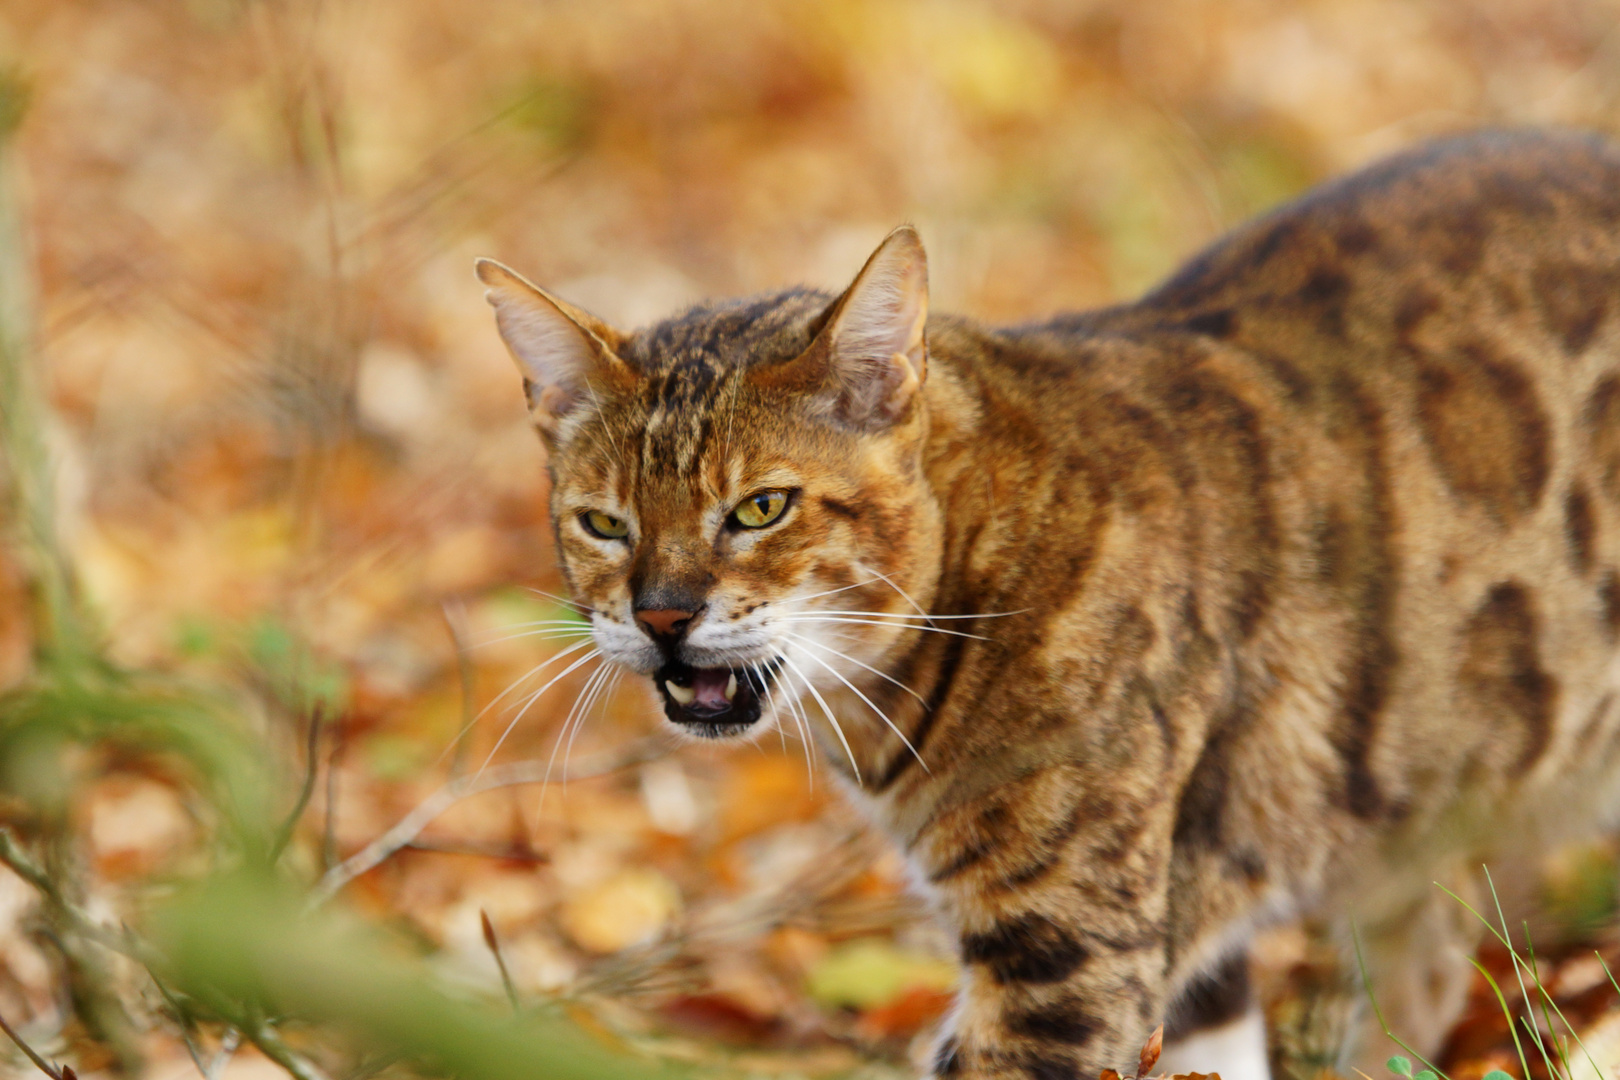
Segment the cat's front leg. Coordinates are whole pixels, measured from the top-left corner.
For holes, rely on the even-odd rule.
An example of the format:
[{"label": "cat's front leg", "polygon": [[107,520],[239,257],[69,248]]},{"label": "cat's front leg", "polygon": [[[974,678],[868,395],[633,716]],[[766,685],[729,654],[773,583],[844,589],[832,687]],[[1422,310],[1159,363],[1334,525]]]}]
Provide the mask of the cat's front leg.
[{"label": "cat's front leg", "polygon": [[1025,943],[997,942],[980,955],[983,962],[969,963],[949,1033],[943,1037],[936,1052],[932,1077],[963,1080],[1094,1080],[1105,1067],[1130,1072],[1144,1038],[1163,1009],[1163,953],[1157,949],[1133,950],[1129,953],[1083,950],[1087,956],[1067,977],[1056,978],[1056,971],[1072,962],[1074,952],[1045,952],[1052,941],[1045,926]]},{"label": "cat's front leg", "polygon": [[1170,824],[1159,806],[1134,804],[1128,798],[1086,799],[1086,786],[1065,769],[1033,774],[939,820],[916,852],[924,861],[959,943],[964,976],[956,1009],[940,1044],[933,1075],[971,1080],[1093,1080],[1104,1067],[1133,1072],[1143,1039],[1163,1018],[1167,1002],[1166,939]]}]

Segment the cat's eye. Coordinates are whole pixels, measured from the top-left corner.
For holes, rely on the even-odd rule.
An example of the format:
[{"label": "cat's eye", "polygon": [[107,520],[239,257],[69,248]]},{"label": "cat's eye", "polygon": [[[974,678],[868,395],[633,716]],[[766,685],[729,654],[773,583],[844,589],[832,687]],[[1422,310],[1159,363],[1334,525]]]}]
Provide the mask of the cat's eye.
[{"label": "cat's eye", "polygon": [[779,490],[760,492],[750,496],[737,506],[732,515],[732,519],[739,525],[748,528],[761,528],[774,522],[782,515],[788,503],[788,492]]},{"label": "cat's eye", "polygon": [[623,539],[628,535],[629,527],[626,521],[600,511],[593,510],[582,513],[580,519],[586,530],[593,535],[603,539]]}]

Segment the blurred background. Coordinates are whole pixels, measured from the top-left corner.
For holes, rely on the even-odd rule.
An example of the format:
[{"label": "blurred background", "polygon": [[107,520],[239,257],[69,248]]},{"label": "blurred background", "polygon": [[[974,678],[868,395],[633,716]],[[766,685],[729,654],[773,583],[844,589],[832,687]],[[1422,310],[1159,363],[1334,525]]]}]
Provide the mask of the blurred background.
[{"label": "blurred background", "polygon": [[[280,880],[362,914],[437,992],[484,1009],[563,1010],[595,1039],[717,1075],[906,1076],[953,983],[946,951],[903,891],[903,872],[792,741],[715,755],[661,741],[649,698],[565,654],[579,639],[552,563],[541,447],[525,423],[519,386],[470,270],[475,256],[493,255],[614,324],[640,326],[701,298],[804,283],[840,289],[890,227],[915,221],[930,250],[935,309],[1007,321],[1132,297],[1224,229],[1324,179],[1432,135],[1503,123],[1620,129],[1620,4],[1610,0],[815,0],[2,0],[0,11],[0,309],[8,485],[0,526],[0,821],[68,896],[0,868],[0,1017],[82,1073],[347,1076],[433,1067],[381,1051],[369,1023],[302,999],[286,1016],[163,987],[127,948],[97,967],[94,927],[142,922],[182,885],[247,860],[247,839],[222,854],[218,791],[264,787],[233,829],[264,835]],[[141,694],[206,703],[257,781],[200,781],[159,737],[118,735]],[[1573,939],[1603,943],[1615,876],[1607,851],[1562,852],[1547,887]],[[1523,1071],[1500,1013],[1481,1007],[1451,1048],[1454,1076]],[[1611,989],[1588,960],[1559,992],[1585,1033],[1619,1042]],[[22,753],[51,723],[68,732],[42,757]],[[122,704],[63,704],[70,689]]]}]

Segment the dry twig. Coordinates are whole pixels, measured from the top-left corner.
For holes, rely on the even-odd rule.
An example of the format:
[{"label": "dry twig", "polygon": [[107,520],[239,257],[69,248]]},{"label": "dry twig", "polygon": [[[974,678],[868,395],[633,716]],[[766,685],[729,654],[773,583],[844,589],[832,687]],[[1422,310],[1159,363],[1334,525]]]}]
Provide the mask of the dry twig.
[{"label": "dry twig", "polygon": [[268,866],[275,866],[294,835],[298,823],[309,803],[316,783],[319,764],[319,740],[324,711],[322,704],[317,704],[311,713],[307,738],[305,777],[297,800],[276,837],[267,859]]},{"label": "dry twig", "polygon": [[[156,971],[163,967],[162,957],[128,931],[120,932],[104,925],[65,897],[39,864],[18,844],[9,829],[0,828],[0,860],[38,891],[53,905],[77,937],[129,958],[142,966],[162,990]],[[289,1048],[271,1024],[260,1017],[227,1015],[225,1019],[268,1058],[297,1080],[329,1080],[322,1071]],[[220,1002],[212,1002],[210,1007],[225,1013]]]},{"label": "dry twig", "polygon": [[0,1016],[0,1028],[38,1069],[54,1080],[77,1080],[74,1070],[68,1066],[53,1066],[40,1055]]},{"label": "dry twig", "polygon": [[[324,874],[312,891],[309,907],[322,905],[351,881],[379,865],[412,843],[428,825],[459,801],[494,789],[547,782],[549,771],[547,762],[534,760],[494,767],[473,775],[460,777],[442,786],[397,823],[368,845]],[[585,778],[605,775],[661,757],[666,749],[665,740],[651,735],[605,757],[601,764],[582,770],[576,777]]]},{"label": "dry twig", "polygon": [[521,1003],[515,986],[501,951],[497,935],[487,910],[480,908],[480,918],[484,941],[494,958],[499,970],[505,992],[514,1011],[521,1011]]}]

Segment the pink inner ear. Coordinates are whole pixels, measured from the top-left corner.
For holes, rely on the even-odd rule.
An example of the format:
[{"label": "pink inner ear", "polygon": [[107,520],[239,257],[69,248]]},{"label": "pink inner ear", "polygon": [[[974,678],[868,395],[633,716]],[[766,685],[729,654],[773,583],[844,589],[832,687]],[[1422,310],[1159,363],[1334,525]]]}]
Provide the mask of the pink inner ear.
[{"label": "pink inner ear", "polygon": [[831,346],[831,372],[839,387],[840,410],[850,421],[893,420],[901,414],[920,383],[925,368],[923,330],[927,307],[926,267],[919,252],[881,250],[852,287],[833,331]]},{"label": "pink inner ear", "polygon": [[851,285],[833,328],[833,364],[835,377],[844,385],[846,397],[872,411],[889,407],[891,394],[924,378],[923,330],[928,306],[927,259],[915,231],[904,226],[889,235]]},{"label": "pink inner ear", "polygon": [[877,267],[857,283],[837,327],[836,350],[841,357],[876,364],[885,364],[896,354],[909,355],[920,342],[922,321],[926,307],[926,282],[919,268],[907,264],[890,267]]},{"label": "pink inner ear", "polygon": [[926,257],[913,229],[901,228],[891,235],[871,258],[839,302],[831,321],[804,352],[789,363],[765,366],[749,376],[760,385],[804,395],[845,422],[858,425],[890,423],[902,416],[926,376],[925,326],[928,301]]}]

